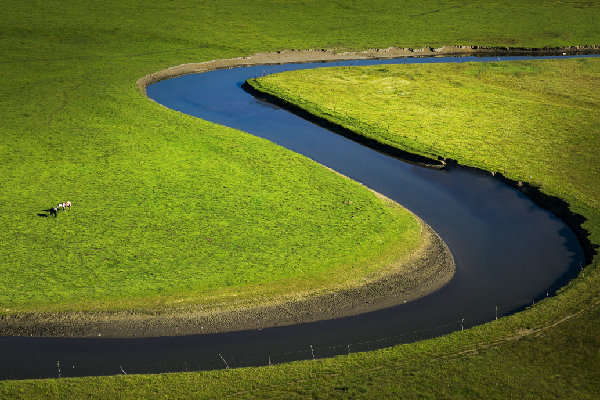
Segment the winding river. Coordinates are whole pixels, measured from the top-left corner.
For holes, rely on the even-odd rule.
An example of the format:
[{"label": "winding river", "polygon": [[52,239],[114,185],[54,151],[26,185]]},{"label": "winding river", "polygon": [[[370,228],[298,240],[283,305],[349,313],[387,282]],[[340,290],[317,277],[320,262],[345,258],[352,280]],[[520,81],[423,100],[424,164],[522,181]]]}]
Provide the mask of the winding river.
[{"label": "winding river", "polygon": [[[134,339],[42,338],[0,337],[0,378],[6,379],[179,371],[260,365],[369,350],[436,336],[486,322],[517,311],[554,292],[577,274],[584,261],[583,251],[575,235],[566,224],[519,192],[485,173],[461,167],[451,167],[446,171],[424,168],[383,154],[326,130],[268,103],[256,99],[241,88],[246,79],[271,73],[303,68],[342,65],[365,65],[387,63],[431,63],[435,62],[498,61],[498,57],[448,57],[444,58],[417,58],[243,67],[183,76],[155,83],[147,88],[148,97],[170,108],[262,137],[319,162],[393,199],[416,213],[435,229],[449,246],[456,260],[456,274],[448,285],[431,295],[410,303],[357,316],[286,327],[209,335]],[[500,57],[504,60],[535,57]]]}]

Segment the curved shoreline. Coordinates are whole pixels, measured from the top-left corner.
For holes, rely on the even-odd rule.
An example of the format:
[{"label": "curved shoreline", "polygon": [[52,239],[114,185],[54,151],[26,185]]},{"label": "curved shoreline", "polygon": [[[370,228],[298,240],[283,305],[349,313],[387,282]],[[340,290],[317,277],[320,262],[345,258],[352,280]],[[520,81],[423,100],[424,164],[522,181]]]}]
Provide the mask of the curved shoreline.
[{"label": "curved shoreline", "polygon": [[[321,62],[331,62],[347,60],[376,59],[386,59],[404,57],[490,56],[543,55],[565,55],[600,54],[600,45],[547,48],[523,48],[468,46],[446,46],[439,48],[425,47],[418,49],[391,47],[386,49],[371,49],[354,52],[338,52],[334,49],[288,50],[273,52],[258,53],[250,56],[185,64],[168,68],[140,78],[136,84],[141,93],[147,97],[146,88],[150,84],[179,76],[216,70],[247,66],[292,63]],[[486,174],[490,173],[479,168],[460,165],[456,160],[440,158],[436,160],[407,152],[391,146],[384,145],[309,112],[286,101],[258,90],[245,82],[241,88],[257,97],[261,98],[314,123],[382,153],[426,168],[445,169],[458,166]],[[571,211],[569,203],[560,198],[543,193],[540,189],[525,182],[512,180],[500,173],[491,172],[493,176],[524,194],[541,207],[549,211],[562,220],[574,231],[583,250],[586,264],[590,263],[598,248],[589,239],[589,232],[583,227],[584,217]]]},{"label": "curved shoreline", "polygon": [[163,309],[154,311],[35,313],[25,313],[0,318],[0,336],[78,337],[152,337],[218,333],[283,326],[351,316],[408,302],[427,295],[441,288],[452,279],[455,269],[454,259],[446,244],[425,222],[419,219],[424,240],[419,249],[407,258],[390,267],[391,271],[383,272],[360,285],[347,288],[325,290],[318,294],[301,294],[300,298],[286,299],[263,305],[251,305],[225,310]]},{"label": "curved shoreline", "polygon": [[[210,311],[180,310],[175,309],[144,312],[127,311],[123,312],[26,313],[0,318],[0,335],[23,336],[81,337],[92,336],[116,337],[184,335],[206,333],[213,333],[287,325],[350,316],[399,304],[427,295],[444,286],[453,277],[455,265],[451,253],[445,244],[433,230],[421,221],[422,226],[430,239],[426,249],[421,248],[417,257],[409,260],[419,274],[423,273],[424,280],[400,271],[353,288],[335,291],[294,301],[284,301],[266,305],[243,307],[233,310]],[[548,49],[500,48],[469,46],[449,46],[438,49],[427,47],[420,49],[392,48],[338,53],[333,50],[286,51],[256,54],[252,56],[179,65],[140,78],[136,84],[141,93],[146,96],[146,87],[155,82],[183,75],[251,65],[335,61],[339,60],[470,55],[583,54],[600,52],[600,46],[578,46]]]},{"label": "curved shoreline", "polygon": [[[320,288],[311,293],[297,293],[287,298],[276,299],[266,304],[252,304],[230,305],[223,309],[204,309],[200,306],[181,309],[134,310],[111,312],[34,312],[0,316],[0,336],[71,337],[152,337],[218,333],[274,327],[352,316],[408,302],[425,296],[441,288],[451,280],[455,271],[454,259],[446,244],[425,222],[415,215],[421,226],[423,241],[420,247],[411,255],[382,269],[373,277],[339,287]],[[205,63],[189,64],[171,68],[140,78],[135,84],[148,99],[145,88],[151,83],[181,75],[255,64],[318,61],[306,54],[316,55],[321,60],[323,52],[303,51],[290,52],[264,53],[248,57],[225,60],[216,60]],[[344,58],[355,58],[355,53],[343,53]]]},{"label": "curved shoreline", "polygon": [[331,62],[347,60],[376,59],[385,59],[405,57],[459,56],[492,55],[549,55],[600,54],[600,45],[591,45],[589,46],[576,46],[549,48],[523,48],[501,47],[471,46],[444,46],[440,48],[424,47],[419,49],[392,47],[385,49],[369,49],[362,51],[345,51],[339,52],[334,49],[288,50],[272,52],[257,53],[251,56],[226,59],[220,59],[197,63],[188,63],[167,68],[137,79],[136,86],[146,97],[146,87],[153,83],[183,75],[206,72],[214,70],[248,66],[291,63],[324,62]]},{"label": "curved shoreline", "polygon": [[266,101],[315,124],[345,137],[362,145],[389,156],[397,158],[405,162],[418,165],[426,168],[443,169],[446,165],[446,160],[440,159],[437,160],[413,153],[408,152],[396,147],[379,142],[375,139],[369,138],[318,115],[313,114],[298,106],[288,101],[256,88],[247,81],[242,84],[241,88],[256,98]]},{"label": "curved shoreline", "polygon": [[486,174],[490,174],[496,179],[524,194],[539,206],[547,210],[566,223],[576,235],[584,253],[586,265],[591,263],[600,246],[593,244],[589,238],[590,233],[582,226],[587,219],[581,215],[571,211],[569,203],[561,198],[542,192],[540,188],[523,181],[511,179],[500,172],[487,171],[477,167],[460,164],[457,160],[439,157],[437,160],[405,151],[397,147],[385,144],[356,132],[324,117],[312,113],[293,103],[264,91],[247,81],[242,84],[242,89],[257,98],[273,104],[315,124],[386,155],[397,158],[405,162],[418,165],[422,167],[444,170],[458,167]]},{"label": "curved shoreline", "polygon": [[[387,59],[405,57],[489,56],[532,55],[571,55],[600,54],[600,45],[577,45],[565,47],[530,48],[526,47],[459,46],[452,45],[438,48],[429,47],[413,48],[389,47],[385,49],[368,49],[361,51],[338,51],[333,49],[288,50],[259,53],[250,56],[215,60],[197,63],[188,63],[170,67],[142,77],[136,81],[136,86],[143,95],[148,98],[146,91],[148,85],[164,80],[184,75],[245,66],[293,63],[320,62],[332,62],[346,60]],[[259,91],[245,82],[242,88],[255,96],[264,97],[266,101],[270,101],[291,112],[382,153],[430,168],[444,168],[456,166],[491,174],[496,178],[523,193],[541,207],[546,209],[565,222],[575,233],[584,251],[586,264],[589,264],[600,246],[592,244],[589,238],[589,232],[582,226],[587,218],[571,211],[569,203],[561,198],[543,193],[540,189],[525,182],[511,179],[498,172],[486,171],[475,167],[465,166],[452,159],[442,159],[434,160],[397,149],[367,138],[332,122],[314,115],[281,99]]]}]

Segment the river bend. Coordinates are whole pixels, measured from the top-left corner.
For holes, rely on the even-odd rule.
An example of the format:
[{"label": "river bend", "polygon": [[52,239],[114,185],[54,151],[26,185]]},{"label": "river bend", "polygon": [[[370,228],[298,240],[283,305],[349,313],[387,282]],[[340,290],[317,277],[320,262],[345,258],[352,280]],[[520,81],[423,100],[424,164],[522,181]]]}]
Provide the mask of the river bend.
[{"label": "river bend", "polygon": [[[566,224],[519,192],[485,173],[458,167],[445,171],[423,168],[380,153],[329,131],[268,103],[256,99],[241,88],[246,79],[293,69],[341,65],[364,65],[384,63],[430,63],[435,62],[498,61],[498,57],[445,57],[258,66],[219,70],[169,79],[148,86],[147,93],[150,98],[170,108],[262,137],[319,162],[393,199],[419,215],[445,240],[455,257],[456,273],[450,283],[440,290],[414,302],[357,316],[300,325],[251,331],[179,337],[119,339],[0,337],[3,356],[0,361],[0,378],[11,379],[46,377],[161,372],[219,368],[260,365],[374,349],[435,336],[479,324],[519,310],[537,300],[553,293],[576,275],[584,259],[583,251],[575,235]],[[500,57],[504,60],[534,57]]]}]

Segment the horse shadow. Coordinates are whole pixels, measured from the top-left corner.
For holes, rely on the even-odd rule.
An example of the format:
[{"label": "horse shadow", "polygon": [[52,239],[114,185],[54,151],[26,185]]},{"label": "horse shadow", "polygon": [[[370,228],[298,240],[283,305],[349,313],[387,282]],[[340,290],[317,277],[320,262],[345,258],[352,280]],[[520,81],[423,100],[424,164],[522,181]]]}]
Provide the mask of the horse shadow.
[{"label": "horse shadow", "polygon": [[[37,216],[40,217],[48,217],[52,215],[53,214],[38,213]],[[50,213],[51,210],[52,212],[52,208],[47,209],[41,210],[42,211]]]}]

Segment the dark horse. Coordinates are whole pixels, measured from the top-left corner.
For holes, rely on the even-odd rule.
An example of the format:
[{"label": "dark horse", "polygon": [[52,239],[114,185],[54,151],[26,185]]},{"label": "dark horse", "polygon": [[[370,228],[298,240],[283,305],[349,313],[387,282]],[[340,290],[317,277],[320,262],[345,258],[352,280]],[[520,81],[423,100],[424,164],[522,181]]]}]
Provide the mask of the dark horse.
[{"label": "dark horse", "polygon": [[[46,209],[42,211],[48,211],[50,212],[50,216],[54,215],[54,217],[57,217],[57,213],[58,209],[55,207],[51,207],[50,209]],[[45,217],[48,215],[46,214],[38,214],[38,216]]]}]

